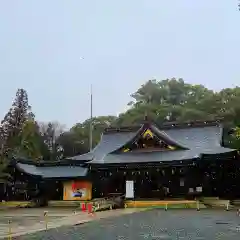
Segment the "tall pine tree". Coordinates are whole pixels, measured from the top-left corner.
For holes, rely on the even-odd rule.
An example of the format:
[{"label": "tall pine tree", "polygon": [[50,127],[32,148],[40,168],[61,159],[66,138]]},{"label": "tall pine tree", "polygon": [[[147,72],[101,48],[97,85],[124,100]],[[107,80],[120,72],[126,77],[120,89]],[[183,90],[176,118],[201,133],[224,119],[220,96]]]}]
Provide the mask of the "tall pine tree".
[{"label": "tall pine tree", "polygon": [[2,122],[1,123],[1,130],[2,148],[2,152],[6,157],[10,158],[14,155],[18,154],[20,148],[21,142],[21,136],[23,128],[25,123],[29,118],[29,117],[33,118],[34,116],[28,103],[28,97],[27,92],[23,89],[18,89],[16,95],[15,99],[9,111],[5,116]]}]

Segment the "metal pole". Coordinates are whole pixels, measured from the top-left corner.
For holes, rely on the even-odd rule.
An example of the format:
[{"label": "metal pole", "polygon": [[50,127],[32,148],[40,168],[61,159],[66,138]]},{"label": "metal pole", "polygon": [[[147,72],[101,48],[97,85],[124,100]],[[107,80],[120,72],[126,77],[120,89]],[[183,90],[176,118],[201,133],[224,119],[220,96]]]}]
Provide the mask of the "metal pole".
[{"label": "metal pole", "polygon": [[46,211],[44,211],[44,215],[45,225],[45,230],[48,230],[48,212]]},{"label": "metal pole", "polygon": [[93,150],[92,149],[92,134],[93,130],[92,121],[93,115],[92,117],[93,108],[92,104],[93,105],[92,90],[92,85],[91,83],[90,96],[90,119],[89,134],[89,151]]},{"label": "metal pole", "polygon": [[12,226],[12,221],[10,220],[8,220],[8,240],[12,240],[12,227],[11,224]]},{"label": "metal pole", "polygon": [[199,200],[197,200],[197,211],[200,211]]}]

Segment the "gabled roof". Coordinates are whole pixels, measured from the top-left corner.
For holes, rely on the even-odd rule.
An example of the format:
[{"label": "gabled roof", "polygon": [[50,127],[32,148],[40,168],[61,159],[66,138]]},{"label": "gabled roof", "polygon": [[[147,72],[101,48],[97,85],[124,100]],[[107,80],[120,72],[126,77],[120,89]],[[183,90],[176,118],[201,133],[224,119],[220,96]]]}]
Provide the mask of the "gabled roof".
[{"label": "gabled roof", "polygon": [[163,130],[166,134],[180,143],[190,149],[194,149],[199,148],[203,150],[216,148],[217,147],[221,147],[222,139],[222,133],[223,129],[221,125],[205,125],[207,126],[197,127],[180,128],[174,129],[175,128]]},{"label": "gabled roof", "polygon": [[153,133],[161,140],[162,140],[169,145],[177,149],[187,150],[188,148],[185,146],[184,146],[178,142],[174,139],[169,136],[164,132],[159,130],[157,126],[151,123],[145,123],[147,124],[143,124],[136,133],[134,137],[129,140],[129,141],[125,143],[120,147],[110,153],[117,153],[123,147],[129,144],[133,143],[140,138],[145,131],[149,130]]},{"label": "gabled roof", "polygon": [[74,160],[85,161],[89,161],[95,159],[101,159],[107,154],[116,150],[121,147],[136,136],[137,132],[138,131],[132,131],[128,132],[114,132],[116,133],[107,132],[103,133],[103,134],[99,143],[92,151],[81,155],[75,156],[68,159]]},{"label": "gabled roof", "polygon": [[142,133],[148,129],[150,129],[161,139],[162,139],[169,144],[173,146],[176,146],[178,148],[185,149],[187,148],[183,146],[165,133],[160,131],[154,124],[146,123],[137,127],[129,128],[109,128],[105,130],[98,145],[90,152],[70,158],[69,159],[73,160],[86,161],[90,161],[96,159],[101,159],[105,156],[110,153],[116,152],[117,151],[125,145],[135,141]]},{"label": "gabled roof", "polygon": [[[146,160],[149,161],[155,159],[154,161],[168,161],[179,160],[185,158],[199,158],[204,154],[220,154],[234,151],[236,150],[222,147],[222,135],[223,129],[221,124],[217,121],[210,122],[199,122],[179,124],[172,123],[163,125],[159,127],[151,123],[146,123],[138,127],[126,128],[119,128],[121,129],[114,128],[106,129],[102,136],[101,140],[98,145],[91,152],[71,158],[75,160],[89,161],[89,164],[99,163],[122,162],[129,161],[142,162]],[[147,128],[150,128],[155,134],[168,143],[178,147],[179,150],[162,152],[164,151],[150,153],[134,153],[136,152],[116,154],[120,148],[133,141]]]}]

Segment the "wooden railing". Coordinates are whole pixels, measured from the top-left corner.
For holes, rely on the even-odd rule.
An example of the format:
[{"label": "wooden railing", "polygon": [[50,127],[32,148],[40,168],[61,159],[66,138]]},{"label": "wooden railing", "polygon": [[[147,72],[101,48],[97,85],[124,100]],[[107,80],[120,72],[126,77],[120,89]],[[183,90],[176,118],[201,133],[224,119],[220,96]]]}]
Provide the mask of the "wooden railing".
[{"label": "wooden railing", "polygon": [[106,210],[106,209],[123,208],[124,206],[124,196],[122,195],[120,196],[115,196],[103,198],[98,199],[94,199],[92,202],[95,209],[95,211]]}]

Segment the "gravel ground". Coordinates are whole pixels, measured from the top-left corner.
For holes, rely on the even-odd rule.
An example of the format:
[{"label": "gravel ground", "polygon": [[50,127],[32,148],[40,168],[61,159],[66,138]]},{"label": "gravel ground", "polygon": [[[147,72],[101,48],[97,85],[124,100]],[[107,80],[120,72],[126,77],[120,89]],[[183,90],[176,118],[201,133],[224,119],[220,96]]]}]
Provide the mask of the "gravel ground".
[{"label": "gravel ground", "polygon": [[0,211],[0,238],[4,236],[8,233],[9,229],[9,226],[8,221],[11,220],[11,226],[13,229],[16,228],[27,228],[25,227],[31,226],[38,223],[42,221],[44,221],[44,211],[48,211],[48,219],[53,222],[64,217],[73,215],[72,214],[74,209],[66,208],[41,208],[37,209],[11,209]]},{"label": "gravel ground", "polygon": [[15,239],[20,240],[40,240],[44,239],[53,240],[122,240],[159,239],[167,240],[172,239],[201,240],[205,239],[210,240],[221,240],[225,239],[232,240],[240,240],[240,217],[237,216],[236,212],[226,212],[222,210],[202,210],[198,212],[195,210],[170,210],[166,212],[162,210],[155,209],[147,211],[135,213],[128,215],[119,216],[83,224],[78,226],[68,227],[63,227],[59,229],[55,229],[44,232],[39,232],[35,234],[23,236]]}]

